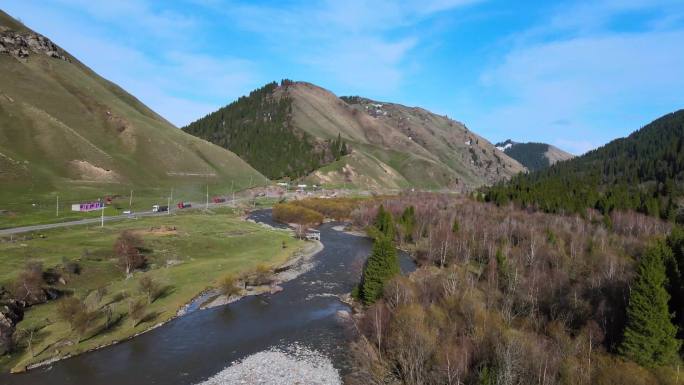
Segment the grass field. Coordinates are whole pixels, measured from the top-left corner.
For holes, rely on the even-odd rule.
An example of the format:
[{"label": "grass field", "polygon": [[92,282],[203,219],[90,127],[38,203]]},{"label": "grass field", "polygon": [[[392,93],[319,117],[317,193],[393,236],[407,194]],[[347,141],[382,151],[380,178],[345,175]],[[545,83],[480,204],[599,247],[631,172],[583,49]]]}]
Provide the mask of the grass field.
[{"label": "grass field", "polygon": [[[24,335],[20,340],[18,352],[0,359],[0,370],[16,369],[57,356],[75,354],[131,336],[175,316],[179,309],[206,288],[216,285],[219,279],[230,273],[238,274],[253,271],[259,264],[274,265],[282,263],[303,247],[304,242],[296,240],[286,231],[270,229],[242,220],[229,209],[219,209],[212,213],[190,212],[162,217],[152,217],[109,224],[102,228],[95,226],[81,226],[42,232],[44,237],[15,238],[11,243],[5,238],[0,244],[0,284],[7,284],[16,278],[29,261],[41,261],[45,268],[60,270],[65,260],[77,261],[83,270],[78,274],[65,273],[66,285],[59,284],[55,287],[86,300],[90,310],[97,311],[108,305],[112,308],[112,326],[104,331],[104,316],[99,316],[86,333],[79,338],[66,323],[56,319],[56,301],[28,308],[24,320],[17,325],[18,333],[22,335],[23,331],[34,330],[31,353],[28,348],[28,339]],[[124,228],[132,230],[142,237],[148,253],[148,269],[137,272],[127,279],[113,256],[113,243]],[[128,315],[129,301],[143,297],[138,288],[139,278],[147,274],[164,287],[164,293],[148,306],[146,319],[135,327]],[[106,293],[101,300],[95,299],[95,290],[105,287]]]}]

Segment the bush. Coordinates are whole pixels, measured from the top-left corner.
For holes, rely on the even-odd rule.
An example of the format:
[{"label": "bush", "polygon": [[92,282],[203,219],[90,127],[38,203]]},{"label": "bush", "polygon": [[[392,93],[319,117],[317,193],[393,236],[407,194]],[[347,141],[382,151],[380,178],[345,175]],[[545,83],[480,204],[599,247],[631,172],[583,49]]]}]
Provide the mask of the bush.
[{"label": "bush", "polygon": [[241,290],[237,285],[237,280],[234,275],[230,274],[230,275],[225,276],[220,280],[219,285],[219,290],[221,294],[227,297],[232,297],[232,296],[240,294]]},{"label": "bush", "polygon": [[311,198],[307,199],[294,201],[290,204],[299,206],[313,210],[319,213],[325,217],[334,219],[339,221],[342,220],[349,219],[353,210],[357,208],[360,201],[359,199],[345,198],[331,198],[327,199],[319,198]]},{"label": "bush", "polygon": [[256,268],[255,273],[255,282],[254,280],[255,285],[267,285],[271,283],[271,269],[267,265],[263,264],[259,264]]},{"label": "bush", "polygon": [[80,274],[81,270],[81,267],[79,263],[75,261],[68,260],[67,258],[63,258],[63,267],[64,271],[70,274],[76,275]]},{"label": "bush", "polygon": [[597,385],[646,385],[659,383],[649,371],[633,362],[624,361],[619,359],[604,359],[599,368],[594,383]]},{"label": "bush", "polygon": [[277,221],[285,223],[292,223],[311,226],[320,224],[323,220],[323,215],[313,210],[291,203],[284,203],[282,204],[276,204],[273,208],[273,218]]}]

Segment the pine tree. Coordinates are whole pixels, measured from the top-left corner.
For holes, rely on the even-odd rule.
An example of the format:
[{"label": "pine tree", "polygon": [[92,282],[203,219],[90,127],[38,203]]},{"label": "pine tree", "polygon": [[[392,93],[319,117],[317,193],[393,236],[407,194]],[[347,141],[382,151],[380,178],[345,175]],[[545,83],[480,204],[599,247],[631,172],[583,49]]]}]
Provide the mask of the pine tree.
[{"label": "pine tree", "polygon": [[386,237],[391,240],[394,236],[394,226],[393,219],[391,214],[385,210],[383,204],[379,208],[374,225],[381,235]]},{"label": "pine tree", "polygon": [[454,220],[452,226],[452,233],[456,234],[457,233],[460,231],[460,224],[457,218],[454,218]]},{"label": "pine tree", "polygon": [[675,323],[679,328],[679,337],[683,336],[684,328],[684,277],[682,273],[684,272],[684,229],[680,226],[675,226],[672,230],[666,241],[668,247],[670,251],[668,258],[664,260],[667,277],[667,290],[671,297],[670,304],[670,311],[675,314]]},{"label": "pine tree", "polygon": [[400,269],[395,248],[390,238],[383,236],[379,236],[374,243],[372,253],[368,260],[364,269],[363,280],[361,286],[361,297],[366,304],[372,303],[382,296],[384,284],[395,275],[400,273]]},{"label": "pine tree", "polygon": [[671,258],[671,252],[664,242],[660,241],[648,248],[640,260],[637,269],[637,276],[632,286],[627,311],[627,322],[624,332],[624,338],[619,350],[621,354],[644,366],[651,367],[672,363],[676,358],[682,342],[676,338],[677,329],[672,323],[668,305],[670,297],[665,288],[666,280],[666,273],[664,261]]},{"label": "pine tree", "polygon": [[413,206],[408,206],[403,212],[400,218],[400,223],[402,227],[404,235],[404,239],[409,242],[412,241],[412,236],[415,226],[415,210]]},{"label": "pine tree", "polygon": [[500,288],[507,288],[510,282],[511,274],[509,265],[507,257],[503,253],[501,249],[497,249],[496,255],[495,256],[497,264],[497,272],[499,284]]}]

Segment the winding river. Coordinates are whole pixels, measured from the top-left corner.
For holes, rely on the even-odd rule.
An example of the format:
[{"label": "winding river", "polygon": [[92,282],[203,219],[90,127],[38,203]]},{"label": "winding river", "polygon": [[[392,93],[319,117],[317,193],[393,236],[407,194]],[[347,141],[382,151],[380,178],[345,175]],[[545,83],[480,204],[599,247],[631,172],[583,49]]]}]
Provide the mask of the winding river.
[{"label": "winding river", "polygon": [[[359,268],[370,252],[372,243],[369,239],[355,236],[332,229],[340,223],[328,223],[321,226],[321,240],[325,248],[313,257],[315,267],[293,280],[282,284],[284,291],[273,295],[250,296],[226,306],[192,312],[135,338],[112,346],[64,360],[17,375],[1,374],[0,379],[1,384],[59,385],[86,384],[149,384],[180,385],[195,384],[212,376],[234,361],[272,347],[289,345],[296,342],[327,355],[341,373],[347,373],[346,350],[349,331],[337,315],[338,310],[350,310],[335,296],[350,292],[357,280]],[[282,226],[272,221],[269,209],[252,213],[252,219],[275,226]],[[413,262],[401,252],[400,261],[404,272],[414,269]]]}]

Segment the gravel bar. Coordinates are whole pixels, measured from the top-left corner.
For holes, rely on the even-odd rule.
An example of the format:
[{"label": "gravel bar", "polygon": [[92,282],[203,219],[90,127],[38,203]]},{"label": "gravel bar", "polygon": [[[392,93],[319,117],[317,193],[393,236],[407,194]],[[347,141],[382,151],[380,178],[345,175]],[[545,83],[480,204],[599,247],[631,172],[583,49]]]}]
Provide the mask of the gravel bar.
[{"label": "gravel bar", "polygon": [[342,383],[339,373],[333,366],[330,360],[322,354],[297,345],[293,345],[286,348],[274,348],[251,355],[240,361],[235,362],[225,369],[209,379],[197,385],[225,385],[232,384],[267,385],[341,385]]}]

